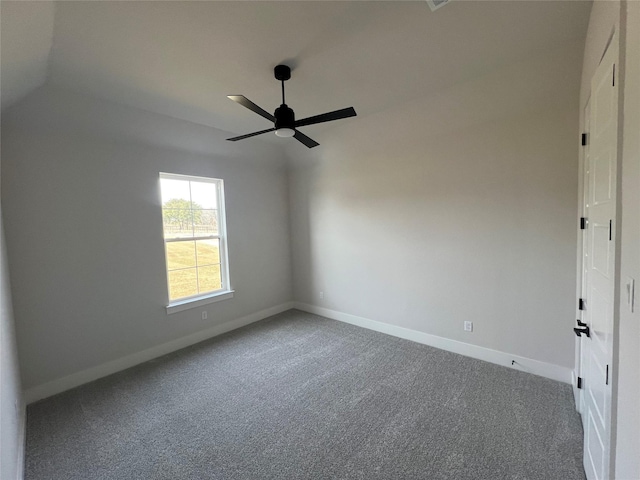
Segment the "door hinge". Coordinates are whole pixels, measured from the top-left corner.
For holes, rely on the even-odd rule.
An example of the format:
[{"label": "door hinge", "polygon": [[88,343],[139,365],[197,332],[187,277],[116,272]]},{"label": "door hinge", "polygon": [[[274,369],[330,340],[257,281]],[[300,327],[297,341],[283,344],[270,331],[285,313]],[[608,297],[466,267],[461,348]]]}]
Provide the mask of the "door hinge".
[{"label": "door hinge", "polygon": [[582,146],[586,146],[587,144],[587,133],[582,133],[581,136],[581,144]]},{"label": "door hinge", "polygon": [[581,298],[579,298],[578,303],[578,309],[582,311],[586,309],[586,302]]},{"label": "door hinge", "polygon": [[612,81],[612,86],[615,86],[615,74],[616,66],[617,65],[613,64],[613,68]]},{"label": "door hinge", "polygon": [[612,220],[610,220],[609,223],[609,241],[613,240],[612,239]]},{"label": "door hinge", "polygon": [[608,385],[609,385],[609,365],[606,365],[606,379],[605,384]]},{"label": "door hinge", "polygon": [[581,377],[577,377],[577,387],[578,389],[582,389],[582,384],[583,382]]},{"label": "door hinge", "polygon": [[585,230],[586,229],[587,221],[586,217],[581,217],[580,220],[580,228],[581,230]]}]

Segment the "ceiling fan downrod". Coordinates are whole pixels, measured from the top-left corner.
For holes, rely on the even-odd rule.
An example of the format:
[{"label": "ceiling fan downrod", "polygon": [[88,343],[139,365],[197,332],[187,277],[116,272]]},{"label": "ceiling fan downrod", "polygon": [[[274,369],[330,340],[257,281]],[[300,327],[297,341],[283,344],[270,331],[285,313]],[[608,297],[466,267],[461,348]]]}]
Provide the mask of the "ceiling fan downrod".
[{"label": "ceiling fan downrod", "polygon": [[274,68],[274,75],[277,80],[281,81],[282,91],[282,104],[286,106],[285,97],[285,91],[284,82],[291,78],[291,70],[289,66],[285,65],[279,65]]},{"label": "ceiling fan downrod", "polygon": [[285,96],[285,89],[284,82],[291,78],[291,70],[289,66],[285,65],[279,65],[274,68],[274,75],[277,80],[281,81],[282,97],[282,104],[275,112],[275,134],[280,137],[291,137],[295,135],[295,118],[293,110],[286,105]]}]

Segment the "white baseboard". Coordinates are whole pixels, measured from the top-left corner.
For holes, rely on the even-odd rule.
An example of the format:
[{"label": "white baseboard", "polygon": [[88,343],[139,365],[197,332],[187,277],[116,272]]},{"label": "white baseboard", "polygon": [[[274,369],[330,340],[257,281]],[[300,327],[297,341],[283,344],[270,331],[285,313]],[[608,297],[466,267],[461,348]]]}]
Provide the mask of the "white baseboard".
[{"label": "white baseboard", "polygon": [[26,450],[26,403],[21,399],[21,410],[19,424],[19,436],[18,449],[16,457],[16,463],[17,461],[16,470],[17,473],[16,478],[18,480],[22,480],[24,477],[25,460]]},{"label": "white baseboard", "polygon": [[259,311],[241,318],[226,322],[186,336],[112,361],[39,385],[29,388],[24,393],[24,397],[27,404],[37,401],[112,374],[197,343],[293,308],[293,302],[289,302]]},{"label": "white baseboard", "polygon": [[410,329],[389,324],[304,303],[294,302],[294,308],[336,320],[427,345],[444,350],[533,374],[569,384],[572,380],[572,370],[568,368],[479,346],[445,338]]}]

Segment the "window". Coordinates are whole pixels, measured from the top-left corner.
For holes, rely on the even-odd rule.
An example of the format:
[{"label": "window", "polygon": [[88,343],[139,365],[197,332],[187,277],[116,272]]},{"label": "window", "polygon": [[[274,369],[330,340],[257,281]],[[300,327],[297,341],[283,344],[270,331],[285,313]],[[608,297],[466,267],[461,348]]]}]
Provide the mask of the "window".
[{"label": "window", "polygon": [[219,179],[160,173],[160,180],[164,237],[169,299],[168,312],[177,311],[233,296],[229,284],[224,207],[223,181]]}]

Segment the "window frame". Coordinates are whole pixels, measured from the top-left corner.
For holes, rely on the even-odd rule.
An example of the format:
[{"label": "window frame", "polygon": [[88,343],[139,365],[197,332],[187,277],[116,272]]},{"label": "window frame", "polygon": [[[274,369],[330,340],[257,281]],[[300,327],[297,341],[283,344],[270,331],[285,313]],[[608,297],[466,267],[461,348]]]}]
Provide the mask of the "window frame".
[{"label": "window frame", "polygon": [[[192,236],[166,239],[164,228],[164,216],[162,222],[162,233],[165,261],[165,270],[167,290],[167,299],[166,312],[170,314],[224,300],[233,297],[234,291],[231,287],[230,281],[229,262],[227,245],[226,210],[224,188],[224,179],[160,172],[158,181],[160,194],[161,214],[163,210],[161,180],[165,179],[214,184],[216,188],[217,216],[218,230],[217,234],[205,235]],[[221,289],[178,299],[170,301],[169,267],[167,252],[167,243],[191,240],[196,241],[210,239],[218,240],[219,245]]]}]

